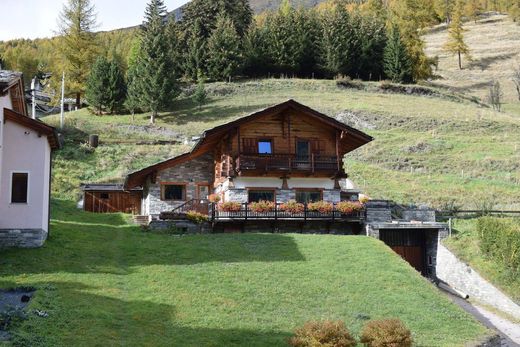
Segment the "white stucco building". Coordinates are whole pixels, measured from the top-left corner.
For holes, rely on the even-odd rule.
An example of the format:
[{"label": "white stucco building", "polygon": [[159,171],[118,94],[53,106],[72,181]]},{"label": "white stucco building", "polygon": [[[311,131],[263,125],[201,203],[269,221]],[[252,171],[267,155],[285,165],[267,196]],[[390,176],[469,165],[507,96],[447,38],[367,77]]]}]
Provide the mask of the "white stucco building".
[{"label": "white stucco building", "polygon": [[21,73],[0,70],[0,248],[9,247],[37,247],[42,246],[48,235],[49,230],[51,159],[51,152],[59,147],[58,137],[54,128],[38,120],[31,119],[28,115],[24,97],[23,81]]}]

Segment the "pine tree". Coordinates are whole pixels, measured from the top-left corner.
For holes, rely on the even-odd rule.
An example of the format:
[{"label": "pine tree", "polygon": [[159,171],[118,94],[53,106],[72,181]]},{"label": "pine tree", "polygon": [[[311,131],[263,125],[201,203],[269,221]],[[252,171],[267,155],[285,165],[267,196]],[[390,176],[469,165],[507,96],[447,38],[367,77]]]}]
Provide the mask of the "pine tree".
[{"label": "pine tree", "polygon": [[187,77],[194,81],[197,80],[198,74],[200,73],[207,74],[206,58],[207,56],[206,48],[206,41],[203,35],[202,26],[202,20],[198,18],[187,34],[187,45],[184,63],[184,72]]},{"label": "pine tree", "polygon": [[443,47],[447,52],[458,55],[458,63],[459,69],[462,69],[462,55],[464,55],[468,60],[472,60],[469,53],[469,48],[464,41],[464,32],[462,18],[464,5],[463,0],[458,0],[454,9],[451,22],[449,28],[449,35],[448,40]]},{"label": "pine tree", "polygon": [[243,72],[248,76],[266,76],[269,72],[273,71],[273,63],[271,58],[267,26],[254,23],[250,28],[244,37],[243,43],[244,63]]},{"label": "pine tree", "polygon": [[109,96],[106,94],[109,87],[109,73],[111,64],[108,61],[104,56],[99,56],[92,66],[91,71],[87,79],[86,86],[86,98],[90,106],[92,106],[97,112],[97,114],[101,114],[103,110],[108,104],[109,100]]},{"label": "pine tree", "polygon": [[85,83],[90,71],[90,67],[95,59],[96,55],[96,43],[93,30],[96,28],[96,18],[94,5],[88,0],[68,0],[67,4],[65,4],[59,17],[59,31],[63,38],[60,48],[65,59],[64,66],[68,84],[67,89],[74,92],[76,96],[76,106],[81,107],[81,95],[85,89]]},{"label": "pine tree", "polygon": [[381,79],[384,74],[384,53],[387,42],[387,38],[385,24],[383,20],[372,15],[365,15],[361,21],[360,35],[361,41],[361,53],[359,61],[359,66],[357,74],[363,79],[367,79],[371,80],[376,79]]},{"label": "pine tree", "polygon": [[216,80],[228,80],[235,75],[239,66],[241,57],[240,46],[240,39],[231,20],[223,14],[218,18],[216,27],[208,41],[208,70],[210,78]]},{"label": "pine tree", "polygon": [[107,107],[112,114],[120,110],[125,100],[126,94],[126,90],[127,86],[123,74],[122,70],[120,66],[117,62],[113,60],[109,64],[108,79],[107,100],[108,98]]},{"label": "pine tree", "polygon": [[201,75],[203,74],[199,74],[198,80],[197,87],[194,94],[193,93],[193,98],[194,102],[198,104],[199,110],[206,101],[207,99],[207,93],[205,87],[205,78]]},{"label": "pine tree", "polygon": [[141,93],[141,103],[151,111],[150,121],[153,125],[158,112],[170,105],[173,100],[178,94],[178,88],[175,82],[174,74],[175,68],[170,56],[168,38],[166,34],[166,25],[163,18],[166,14],[166,8],[162,0],[151,0],[146,9],[145,16],[145,21],[141,28],[141,45],[138,57],[138,65],[140,85],[139,89]]},{"label": "pine tree", "polygon": [[393,82],[400,83],[410,82],[412,79],[412,72],[410,60],[405,46],[401,39],[400,31],[397,25],[393,24],[390,29],[387,44],[384,51],[384,71],[387,77],[391,79]]}]

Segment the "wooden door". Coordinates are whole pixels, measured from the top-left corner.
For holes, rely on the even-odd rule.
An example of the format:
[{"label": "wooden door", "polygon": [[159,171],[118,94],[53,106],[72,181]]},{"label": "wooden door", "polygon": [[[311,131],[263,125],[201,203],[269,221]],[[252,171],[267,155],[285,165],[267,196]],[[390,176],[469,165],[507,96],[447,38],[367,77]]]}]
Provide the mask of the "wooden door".
[{"label": "wooden door", "polygon": [[384,230],[380,230],[380,239],[391,248],[419,272],[426,275],[425,260],[426,256],[425,231],[418,229],[386,229]]}]

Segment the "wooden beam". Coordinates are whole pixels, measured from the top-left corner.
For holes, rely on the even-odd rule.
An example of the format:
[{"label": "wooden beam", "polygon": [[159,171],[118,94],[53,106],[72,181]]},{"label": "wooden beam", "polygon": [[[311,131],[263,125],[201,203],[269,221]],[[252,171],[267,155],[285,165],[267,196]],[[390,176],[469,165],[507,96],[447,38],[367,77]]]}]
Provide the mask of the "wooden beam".
[{"label": "wooden beam", "polygon": [[336,148],[337,166],[338,171],[340,171],[340,159],[339,154],[340,156],[339,149],[339,138],[340,136],[339,131],[336,131],[336,142],[335,144]]}]

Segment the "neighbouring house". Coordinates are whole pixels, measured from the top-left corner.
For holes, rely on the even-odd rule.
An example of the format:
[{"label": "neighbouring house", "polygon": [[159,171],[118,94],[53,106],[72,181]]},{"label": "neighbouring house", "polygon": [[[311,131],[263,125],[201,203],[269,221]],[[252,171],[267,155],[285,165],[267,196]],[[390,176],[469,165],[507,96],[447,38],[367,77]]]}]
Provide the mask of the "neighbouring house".
[{"label": "neighbouring house", "polygon": [[141,212],[142,188],[140,187],[125,191],[122,184],[83,184],[79,187],[83,193],[82,205],[84,210],[88,212],[103,213],[114,213],[118,212],[129,213],[135,215],[139,215]]},{"label": "neighbouring house", "polygon": [[49,234],[51,158],[51,153],[60,147],[58,135],[54,128],[38,120],[31,119],[28,115],[24,97],[22,74],[10,71],[0,70],[0,243],[0,247],[41,247]]}]

